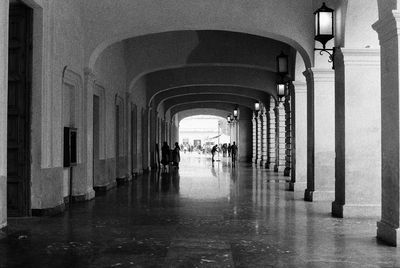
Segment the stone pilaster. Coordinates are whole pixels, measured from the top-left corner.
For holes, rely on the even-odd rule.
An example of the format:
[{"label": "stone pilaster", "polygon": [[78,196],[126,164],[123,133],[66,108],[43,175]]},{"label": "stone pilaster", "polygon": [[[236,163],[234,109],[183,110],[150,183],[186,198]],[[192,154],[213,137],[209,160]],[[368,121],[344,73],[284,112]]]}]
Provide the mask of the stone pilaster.
[{"label": "stone pilaster", "polygon": [[262,142],[262,158],[261,165],[262,167],[266,167],[268,160],[268,143],[267,138],[268,126],[267,113],[265,108],[264,106],[261,110],[262,116],[262,134],[263,134],[261,138]]},{"label": "stone pilaster", "polygon": [[294,81],[291,86],[290,93],[291,91],[292,123],[292,162],[291,179],[287,188],[289,191],[300,191],[304,193],[307,182],[307,91],[306,82]]},{"label": "stone pilaster", "polygon": [[334,73],[332,69],[325,69],[309,68],[304,74],[307,80],[307,173],[307,186],[304,197],[305,201],[326,200],[333,201],[334,197],[335,167],[335,113],[334,106],[335,102],[334,87]]},{"label": "stone pilaster", "polygon": [[8,99],[8,38],[9,16],[9,1],[5,0],[0,2],[0,22],[1,20],[0,29],[0,76],[0,229],[6,226],[7,222],[7,127]]},{"label": "stone pilaster", "polygon": [[257,118],[255,113],[253,113],[252,122],[252,163],[257,163]]},{"label": "stone pilaster", "polygon": [[336,167],[335,190],[335,200],[332,204],[332,215],[337,217],[350,216],[362,217],[367,216],[379,216],[381,199],[380,193],[381,185],[381,106],[379,101],[381,97],[380,88],[380,54],[379,49],[347,49],[343,48],[337,50],[335,61],[335,68],[336,88],[335,97],[336,103],[335,107],[336,117]]},{"label": "stone pilaster", "polygon": [[285,162],[286,155],[285,150],[286,152],[285,135],[286,135],[285,130],[285,117],[284,98],[282,98],[282,100],[277,101],[276,104],[274,111],[275,111],[276,127],[275,126],[276,136],[275,135],[276,143],[276,155],[274,169],[275,172],[283,172],[285,168],[286,160]]},{"label": "stone pilaster", "polygon": [[262,144],[262,139],[263,135],[262,130],[263,130],[262,121],[262,116],[261,112],[258,113],[257,122],[257,163],[256,161],[257,166],[260,166],[262,161],[262,149],[263,151]]},{"label": "stone pilaster", "polygon": [[85,105],[83,113],[85,116],[83,123],[85,129],[77,130],[81,131],[85,138],[83,142],[85,146],[82,152],[85,171],[76,170],[76,172],[82,173],[73,185],[72,190],[72,194],[73,198],[79,201],[89,200],[95,198],[95,193],[93,187],[93,99],[95,79],[94,75],[90,69],[86,69],[85,73],[84,96],[82,101],[86,104]]},{"label": "stone pilaster", "polygon": [[268,130],[267,135],[268,150],[267,153],[268,156],[266,166],[264,166],[268,169],[273,169],[276,159],[276,133],[275,110],[274,112],[275,104],[275,100],[272,96],[270,99],[267,115],[267,123],[268,121],[267,130]]},{"label": "stone pilaster", "polygon": [[285,114],[285,149],[285,163],[284,176],[288,176],[289,177],[291,176],[292,160],[292,133],[293,135],[292,128],[292,116],[291,97],[290,95],[286,97],[285,98],[284,104]]},{"label": "stone pilaster", "polygon": [[379,21],[372,26],[378,33],[381,51],[380,57],[381,61],[381,120],[382,134],[381,138],[382,160],[381,171],[382,177],[381,186],[382,192],[381,199],[381,219],[378,223],[377,234],[378,238],[394,246],[399,245],[400,241],[400,171],[400,134],[400,97],[399,92],[400,76],[399,78],[400,69],[399,65],[400,51],[399,37],[400,33],[400,10],[386,11],[382,11]]}]

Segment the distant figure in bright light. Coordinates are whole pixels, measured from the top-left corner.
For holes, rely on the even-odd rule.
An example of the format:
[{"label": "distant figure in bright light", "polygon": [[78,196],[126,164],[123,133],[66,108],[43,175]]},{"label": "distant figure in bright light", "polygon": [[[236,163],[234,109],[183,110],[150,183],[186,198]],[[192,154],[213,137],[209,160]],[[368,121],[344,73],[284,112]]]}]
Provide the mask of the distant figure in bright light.
[{"label": "distant figure in bright light", "polygon": [[238,148],[236,144],[235,143],[234,141],[231,147],[232,164],[232,166],[234,166],[236,165],[237,156]]},{"label": "distant figure in bright light", "polygon": [[178,168],[179,168],[180,156],[180,147],[177,141],[175,144],[175,148],[173,150],[172,155],[172,159],[173,165],[177,167]]}]

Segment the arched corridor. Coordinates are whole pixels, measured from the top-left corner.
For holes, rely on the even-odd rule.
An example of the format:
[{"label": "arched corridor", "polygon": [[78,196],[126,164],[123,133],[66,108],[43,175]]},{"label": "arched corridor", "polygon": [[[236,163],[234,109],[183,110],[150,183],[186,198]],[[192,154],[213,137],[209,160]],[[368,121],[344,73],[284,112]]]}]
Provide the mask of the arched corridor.
[{"label": "arched corridor", "polygon": [[131,267],[286,267],[396,267],[400,265],[400,250],[381,245],[376,245],[369,233],[375,229],[375,221],[371,219],[334,219],[326,211],[330,204],[326,202],[315,204],[303,202],[301,197],[285,189],[285,177],[272,171],[257,169],[243,163],[233,169],[227,159],[212,164],[209,158],[193,155],[184,158],[179,168],[168,173],[152,172],[128,184],[112,190],[89,203],[73,204],[63,216],[42,219],[36,218],[22,222],[11,220],[10,224],[13,235],[0,242],[0,266],[41,267]]},{"label": "arched corridor", "polygon": [[[102,212],[90,207],[100,202],[111,213],[118,205],[133,220],[147,214],[144,200],[159,207],[150,213],[172,219],[179,211],[180,206],[199,206],[200,234],[203,220],[207,221],[205,205],[213,213],[218,214],[223,234],[234,224],[234,239],[249,237],[239,222],[256,222],[280,230],[271,236],[277,244],[283,238],[290,259],[303,265],[320,266],[322,259],[339,262],[365,264],[364,259],[378,265],[394,264],[399,251],[383,248],[400,244],[400,124],[399,31],[400,9],[398,0],[283,0],[275,1],[187,0],[1,0],[0,5],[0,152],[0,242],[12,256],[24,248],[10,246],[18,231],[30,222],[38,222],[26,239],[37,237],[48,224],[72,224]],[[172,150],[174,143],[194,145],[194,137],[182,137],[179,124],[190,117],[199,115],[218,116],[228,143],[234,142],[238,168],[233,170],[221,159],[212,170],[207,155],[198,159],[192,154],[182,161],[179,184],[174,176],[168,179],[171,185],[163,184],[156,174],[162,169],[162,146],[166,141]],[[231,250],[228,262],[236,266],[245,266],[240,256],[243,245],[233,246],[232,236],[216,241],[216,246]],[[347,254],[345,248],[354,247],[374,253],[355,257]],[[234,201],[242,207],[237,222],[229,210]],[[265,245],[267,238],[249,227],[259,244]],[[270,256],[278,267],[283,256],[280,250]],[[207,195],[223,198],[217,202],[203,203]],[[225,177],[223,187],[216,191],[215,179]],[[203,130],[194,122],[190,127],[195,136]],[[127,220],[123,214],[115,214],[110,221]],[[71,227],[76,233],[93,232],[82,227]],[[68,241],[67,231],[54,240]],[[323,252],[325,243],[338,254]],[[326,235],[318,236],[321,225],[326,226]],[[164,247],[166,262],[176,257],[167,254]],[[164,197],[167,203],[164,212],[161,201]],[[269,255],[266,245],[258,248]],[[220,137],[220,131],[206,138]],[[207,184],[197,184],[196,176]],[[74,211],[85,216],[74,218]],[[170,152],[172,158],[179,159],[176,153]],[[190,200],[198,193],[199,201]],[[173,238],[167,238],[174,248]]]}]

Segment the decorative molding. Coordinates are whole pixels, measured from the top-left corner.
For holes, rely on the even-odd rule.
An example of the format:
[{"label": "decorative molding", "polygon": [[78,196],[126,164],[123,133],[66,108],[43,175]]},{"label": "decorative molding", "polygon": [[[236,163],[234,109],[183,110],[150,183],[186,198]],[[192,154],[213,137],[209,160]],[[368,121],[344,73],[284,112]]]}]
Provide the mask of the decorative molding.
[{"label": "decorative molding", "polygon": [[380,49],[373,49],[363,48],[359,49],[347,48],[340,48],[337,52],[338,54],[343,56],[343,61],[345,65],[369,66],[375,66],[379,67],[381,58],[380,57]]}]

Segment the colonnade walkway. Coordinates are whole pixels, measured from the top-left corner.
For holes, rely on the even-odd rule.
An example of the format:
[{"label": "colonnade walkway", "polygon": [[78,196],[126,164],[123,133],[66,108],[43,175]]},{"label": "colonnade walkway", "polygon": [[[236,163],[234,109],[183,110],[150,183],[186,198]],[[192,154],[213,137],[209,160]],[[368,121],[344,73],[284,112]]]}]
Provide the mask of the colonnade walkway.
[{"label": "colonnade walkway", "polygon": [[0,267],[191,267],[400,267],[400,249],[380,244],[375,239],[377,219],[335,219],[330,216],[330,202],[311,203],[302,201],[301,197],[285,190],[285,178],[267,170],[254,168],[243,163],[233,169],[226,158],[211,164],[210,158],[193,153],[183,154],[180,168],[164,173],[155,172],[138,177],[130,183],[114,189],[88,203],[72,204],[67,212],[62,215],[47,218],[9,219],[8,235],[0,241]]}]

